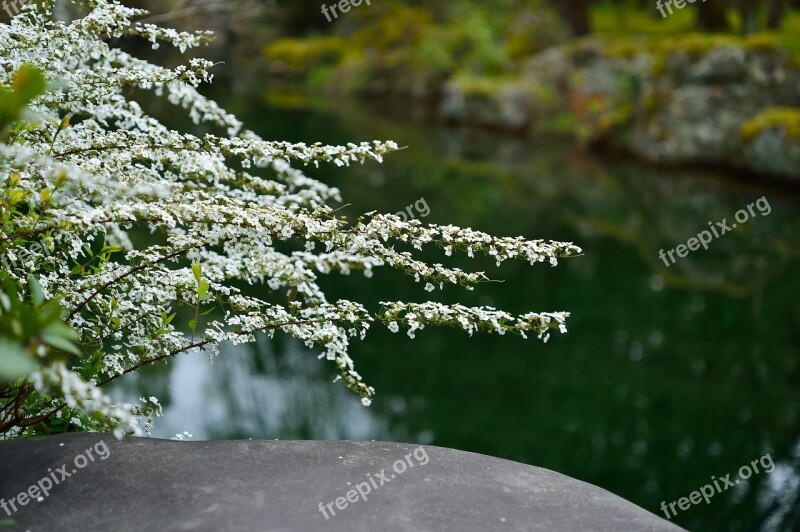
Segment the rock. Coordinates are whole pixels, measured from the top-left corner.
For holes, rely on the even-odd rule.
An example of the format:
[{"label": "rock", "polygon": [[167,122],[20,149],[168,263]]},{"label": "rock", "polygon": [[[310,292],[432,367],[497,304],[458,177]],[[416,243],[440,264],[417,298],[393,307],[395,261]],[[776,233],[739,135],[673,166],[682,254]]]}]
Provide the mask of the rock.
[{"label": "rock", "polygon": [[676,83],[685,83],[688,78],[692,65],[692,60],[689,54],[685,51],[676,51],[668,54],[664,59],[664,77],[668,78]]},{"label": "rock", "polygon": [[747,75],[748,64],[746,54],[742,48],[733,46],[721,46],[711,50],[700,58],[689,70],[688,82],[705,84],[714,83],[737,83],[742,81]]},{"label": "rock", "polygon": [[565,89],[568,82],[569,76],[572,71],[572,59],[568,52],[567,47],[561,46],[548,49],[534,56],[525,62],[522,68],[521,74],[522,78],[537,86],[546,86],[558,89]]},{"label": "rock", "polygon": [[571,51],[571,55],[574,66],[578,68],[593,64],[597,60],[605,57],[605,49],[602,44],[588,39],[585,39],[580,41]]},{"label": "rock", "polygon": [[440,114],[445,121],[462,125],[477,126],[514,132],[523,132],[530,123],[536,100],[532,87],[523,82],[512,82],[498,81],[489,78],[451,81],[446,84],[440,106]]},{"label": "rock", "polygon": [[442,114],[449,122],[516,131],[532,131],[540,135],[562,134],[566,123],[574,136],[590,144],[621,148],[645,160],[661,164],[684,164],[697,162],[740,168],[800,179],[800,165],[794,164],[796,141],[767,133],[745,145],[740,133],[743,124],[765,109],[776,107],[800,108],[800,67],[783,48],[762,37],[748,39],[720,38],[696,35],[670,40],[599,42],[589,39],[547,50],[526,61],[520,72],[521,83],[509,81],[468,85],[449,82],[441,106]]},{"label": "rock", "polygon": [[[165,531],[188,530],[215,531],[414,531],[453,530],[461,532],[498,530],[597,531],[672,531],[680,528],[604,490],[548,470],[481,455],[436,447],[376,442],[295,441],[234,441],[184,442],[131,438],[118,441],[108,434],[67,434],[0,443],[0,496],[7,501],[51,474],[60,480],[41,500],[32,499],[12,515],[17,524],[6,530],[58,531]],[[61,481],[60,469],[70,476]]]},{"label": "rock", "polygon": [[757,172],[798,179],[800,164],[800,109],[782,108],[778,107],[765,109],[743,124],[740,132],[744,147],[741,155],[744,166]]},{"label": "rock", "polygon": [[[657,75],[652,74],[641,79],[641,92],[635,96],[637,103],[627,135],[622,135],[624,146],[642,159],[663,164],[682,164],[698,162],[765,172],[768,166],[758,162],[752,146],[747,157],[742,156],[744,148],[740,132],[743,124],[764,109],[776,106],[800,106],[800,92],[795,81],[800,72],[796,67],[792,67],[784,50],[759,47],[749,49],[744,46],[722,45],[701,52],[694,48],[691,53],[681,50],[670,51],[662,58],[663,70]],[[800,165],[790,170],[784,164],[781,176],[800,176]]]},{"label": "rock", "polygon": [[659,94],[662,99],[655,114],[645,119],[637,119],[628,147],[638,156],[648,161],[672,164],[694,162],[713,163],[723,161],[735,151],[739,141],[739,131],[743,118],[743,113],[756,111],[745,102],[741,102],[730,90],[719,87],[714,89],[696,85],[687,85]]}]

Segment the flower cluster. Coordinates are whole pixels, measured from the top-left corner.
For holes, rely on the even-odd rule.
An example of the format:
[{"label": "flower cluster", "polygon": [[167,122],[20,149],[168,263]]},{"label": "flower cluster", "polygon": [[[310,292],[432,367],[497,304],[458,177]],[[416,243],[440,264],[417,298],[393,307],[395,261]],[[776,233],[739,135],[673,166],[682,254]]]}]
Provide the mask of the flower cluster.
[{"label": "flower cluster", "polygon": [[[558,259],[581,253],[574,244],[496,237],[468,229],[401,221],[397,216],[368,213],[354,223],[338,216],[332,205],[341,200],[339,191],[307,176],[300,168],[327,162],[339,166],[376,161],[399,148],[394,142],[373,141],[336,146],[296,144],[262,139],[196,89],[211,79],[208,62],[196,59],[171,70],[149,63],[109,44],[109,37],[141,38],[154,44],[167,43],[182,51],[205,42],[209,35],[183,33],[135,22],[144,12],[122,6],[116,0],[86,0],[86,15],[68,23],[52,19],[52,0],[27,7],[7,25],[0,25],[0,87],[14,89],[19,69],[32,68],[44,73],[50,88],[30,103],[27,115],[14,122],[0,147],[0,206],[3,218],[0,251],[7,259],[0,277],[19,285],[22,298],[36,286],[46,300],[56,300],[64,310],[63,320],[77,332],[79,355],[66,352],[1,391],[0,436],[9,437],[63,428],[141,433],[150,428],[147,418],[160,411],[155,397],[139,405],[115,404],[103,391],[104,386],[123,375],[195,349],[216,357],[221,342],[253,342],[257,333],[284,333],[320,350],[320,356],[334,363],[344,383],[368,404],[376,391],[362,380],[347,352],[350,341],[363,338],[373,324],[382,324],[395,331],[407,326],[409,337],[426,326],[449,325],[472,332],[533,333],[546,340],[551,329],[565,331],[566,312],[514,315],[494,309],[430,303],[388,302],[371,311],[355,301],[328,301],[317,282],[321,275],[362,271],[367,278],[380,266],[402,271],[431,291],[451,283],[470,288],[487,279],[486,274],[420,261],[410,251],[434,246],[448,256],[456,251],[493,257],[499,263],[512,258],[555,265]],[[175,131],[165,126],[129,97],[131,90],[150,91],[183,111],[210,133],[200,136]],[[15,259],[25,249],[25,262]]]}]

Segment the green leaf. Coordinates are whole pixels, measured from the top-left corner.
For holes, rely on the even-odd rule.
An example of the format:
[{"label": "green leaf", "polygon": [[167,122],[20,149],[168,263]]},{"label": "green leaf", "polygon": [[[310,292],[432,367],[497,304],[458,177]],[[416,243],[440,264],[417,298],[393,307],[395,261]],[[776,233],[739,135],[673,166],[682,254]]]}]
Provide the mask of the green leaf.
[{"label": "green leaf", "polygon": [[76,355],[80,355],[79,349],[71,342],[65,338],[60,336],[46,334],[42,334],[41,337],[44,343],[56,349]]},{"label": "green leaf", "polygon": [[192,264],[192,268],[196,281],[200,286],[202,274],[201,271],[201,265],[199,264]]},{"label": "green leaf", "polygon": [[198,293],[201,297],[202,296],[206,295],[208,293],[209,285],[206,281],[200,281],[199,284],[198,289]]},{"label": "green leaf", "polygon": [[38,369],[38,366],[31,355],[25,352],[19,344],[13,343],[6,340],[0,340],[0,377],[8,379],[15,379],[26,376]]},{"label": "green leaf", "polygon": [[39,323],[45,326],[55,323],[61,323],[61,316],[64,310],[57,302],[56,300],[50,300],[39,307]]},{"label": "green leaf", "polygon": [[46,326],[43,330],[43,334],[59,336],[70,341],[77,341],[80,337],[76,331],[61,321],[57,321]]},{"label": "green leaf", "polygon": [[31,274],[28,279],[28,286],[31,292],[32,301],[36,307],[43,305],[45,300],[41,286],[36,277]]},{"label": "green leaf", "polygon": [[80,338],[77,332],[61,321],[57,321],[47,325],[42,331],[40,337],[44,343],[56,349],[79,356],[81,352],[74,343]]},{"label": "green leaf", "polygon": [[27,191],[19,189],[12,189],[8,191],[8,200],[11,205],[15,205],[19,203],[24,200],[25,196],[27,195]]},{"label": "green leaf", "polygon": [[47,84],[44,75],[37,69],[28,65],[24,65],[14,75],[12,79],[12,84],[19,102],[25,105],[45,91]]}]

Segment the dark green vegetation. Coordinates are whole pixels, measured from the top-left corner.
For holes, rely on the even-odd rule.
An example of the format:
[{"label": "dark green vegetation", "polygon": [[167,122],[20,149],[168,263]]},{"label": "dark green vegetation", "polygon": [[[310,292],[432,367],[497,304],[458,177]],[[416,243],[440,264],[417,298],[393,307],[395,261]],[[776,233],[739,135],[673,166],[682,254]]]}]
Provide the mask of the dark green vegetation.
[{"label": "dark green vegetation", "polygon": [[[179,358],[171,371],[156,367],[120,392],[171,397],[155,431],[163,437],[187,429],[200,438],[369,438],[426,443],[478,452],[542,466],[602,486],[660,515],[660,502],[676,500],[770,452],[778,468],[679,514],[675,522],[691,530],[792,530],[800,528],[800,394],[800,303],[800,195],[788,185],[771,185],[753,176],[655,168],[625,160],[599,159],[549,135],[521,139],[444,128],[412,120],[425,115],[423,102],[454,77],[475,93],[494,94],[498,86],[516,80],[526,58],[555,43],[578,51],[570,33],[589,33],[589,39],[604,43],[612,61],[647,47],[659,76],[677,67],[661,59],[674,50],[690,57],[732,44],[748,53],[784,47],[796,58],[800,49],[800,16],[795,9],[776,17],[765,1],[756,29],[749,1],[740,8],[713,0],[662,20],[651,3],[570,2],[569,16],[553,20],[543,3],[411,2],[383,2],[372,10],[354,10],[338,24],[325,25],[316,0],[288,5],[289,32],[300,39],[276,41],[266,50],[277,78],[301,83],[303,91],[264,94],[256,82],[236,96],[223,90],[219,100],[265,137],[334,143],[388,137],[410,147],[379,166],[310,172],[341,187],[349,215],[372,210],[397,213],[423,196],[431,209],[430,222],[458,224],[502,234],[576,241],[586,252],[557,269],[483,265],[492,278],[505,280],[459,296],[467,304],[487,304],[510,310],[568,310],[570,332],[543,345],[513,337],[467,337],[455,331],[425,330],[414,339],[375,330],[352,354],[365,378],[376,386],[379,396],[369,410],[331,381],[334,376],[302,346],[279,339],[228,351],[210,367],[200,356]],[[369,281],[357,276],[332,279],[324,286],[330,298],[355,296],[374,302],[404,298],[426,301],[430,294],[398,277],[380,271]],[[755,218],[667,269],[657,256],[660,249],[670,249],[763,196],[770,202],[772,214]],[[793,138],[798,122],[795,109],[756,107],[749,122],[730,121],[736,138],[751,140],[777,127]],[[387,108],[365,111],[341,101],[339,94],[378,95]],[[514,19],[497,6],[548,15],[518,26],[518,39],[509,30]],[[664,95],[654,92],[642,110],[671,116]],[[566,131],[575,130],[574,116],[550,117]],[[591,115],[599,102],[590,99],[576,103]],[[608,126],[614,127],[621,118],[612,113]],[[687,33],[711,28],[718,34]],[[452,291],[435,297],[452,301]],[[539,93],[542,100],[564,95]]]},{"label": "dark green vegetation", "polygon": [[[741,33],[786,29],[791,9],[800,7],[798,0],[704,0],[701,5],[689,5],[682,9],[674,8],[671,14],[665,17],[661,15],[654,0],[490,0],[478,3],[496,12],[505,13],[518,9],[536,9],[547,8],[556,10],[573,35],[580,36],[612,28],[615,32],[622,27],[635,28],[637,32],[659,32],[668,31],[661,23],[667,23],[666,27],[673,30],[730,31]],[[329,26],[317,16],[320,7],[318,0],[277,0],[277,4],[281,9],[282,21],[289,32],[299,34],[323,31]],[[433,2],[422,0],[407,0],[404,4],[416,7],[423,6],[440,15],[467,4],[479,4],[468,0],[444,0]]]},{"label": "dark green vegetation", "polygon": [[586,31],[576,30],[574,19],[581,2],[572,3],[559,9],[541,0],[478,3],[466,1],[437,2],[435,7],[426,2],[404,2],[388,0],[365,10],[354,11],[335,23],[316,27],[318,5],[305,5],[306,27],[297,22],[289,25],[290,31],[286,38],[270,42],[264,52],[278,75],[308,83],[311,88],[363,93],[391,92],[429,98],[439,90],[443,80],[455,77],[516,75],[527,59],[546,48],[566,42],[579,35],[613,42],[616,47],[637,51],[644,45],[637,37],[648,36],[647,49],[670,49],[681,48],[674,40],[697,31],[706,32],[698,18],[724,3],[723,24],[710,23],[715,35],[726,36],[725,43],[748,45],[736,37],[757,33],[761,39],[784,47],[800,55],[800,11],[790,9],[787,1],[781,8],[777,24],[770,23],[768,8],[781,1],[751,2],[762,4],[757,22],[749,25],[752,31],[744,31],[742,10],[733,10],[725,0],[712,0],[697,7],[690,6],[666,18],[659,16],[654,3],[641,2],[638,7],[623,3],[587,2]]},{"label": "dark green vegetation", "polygon": [[[772,475],[755,475],[748,484],[680,513],[677,523],[694,530],[757,530],[773,518],[785,531],[800,526],[797,447],[800,436],[800,401],[796,384],[800,375],[800,275],[800,198],[790,190],[698,173],[656,170],[623,161],[597,160],[560,143],[534,144],[413,124],[413,108],[361,111],[338,102],[312,110],[310,101],[295,95],[228,95],[219,99],[263,135],[307,141],[341,142],[354,139],[393,138],[410,148],[389,158],[385,165],[309,172],[341,187],[350,214],[372,210],[396,213],[423,196],[432,210],[428,222],[460,224],[509,235],[573,240],[586,252],[555,269],[541,264],[534,273],[522,264],[495,269],[492,263],[481,265],[496,280],[460,297],[467,304],[485,304],[513,310],[570,310],[569,333],[543,344],[514,337],[466,336],[455,331],[424,330],[415,339],[376,330],[352,350],[360,372],[378,388],[378,398],[368,410],[339,386],[312,352],[282,339],[227,351],[211,366],[199,355],[180,357],[171,368],[157,367],[127,384],[127,394],[171,397],[156,430],[163,437],[188,429],[198,438],[358,438],[430,443],[539,465],[599,485],[658,514],[661,500],[673,501],[771,451],[777,466]],[[773,209],[667,269],[658,257],[659,248],[669,249],[764,195]],[[370,301],[430,298],[421,286],[379,270],[371,281],[358,275],[330,279],[325,288],[330,298],[356,295]],[[453,292],[444,292],[436,300],[452,300]],[[266,99],[294,109],[265,104]],[[461,261],[435,255],[430,259]]]},{"label": "dark green vegetation", "polygon": [[[768,32],[739,34],[735,15],[727,32],[697,32],[692,13],[680,11],[672,18],[659,20],[644,10],[603,3],[592,10],[592,34],[575,40],[560,17],[543,2],[511,2],[501,10],[494,5],[457,2],[436,9],[391,1],[350,14],[327,33],[276,39],[264,48],[271,75],[268,84],[290,86],[306,94],[348,96],[376,101],[401,100],[423,104],[431,116],[452,124],[542,139],[563,135],[598,149],[625,152],[645,161],[665,165],[704,164],[796,179],[800,178],[800,143],[792,133],[792,108],[800,108],[797,84],[800,80],[800,16],[792,10],[781,18],[783,25]],[[767,111],[769,128],[751,127],[762,122]],[[771,108],[783,109],[778,120]]]}]

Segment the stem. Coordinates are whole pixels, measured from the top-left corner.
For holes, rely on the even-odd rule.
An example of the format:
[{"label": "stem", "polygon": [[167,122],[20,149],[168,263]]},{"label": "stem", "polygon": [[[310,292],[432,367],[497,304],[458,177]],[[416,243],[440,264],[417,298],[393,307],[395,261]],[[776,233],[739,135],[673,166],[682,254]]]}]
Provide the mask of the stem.
[{"label": "stem", "polygon": [[131,269],[104,284],[95,290],[88,298],[83,301],[70,313],[65,321],[70,321],[73,317],[84,309],[88,303],[108,287],[115,283],[149,267],[162,263],[182,255],[193,249],[201,247],[207,244],[199,244],[175,252],[165,256],[152,263],[144,264]]},{"label": "stem", "polygon": [[[135,371],[148,364],[154,363],[190,350],[204,347],[208,345],[213,344],[215,340],[206,339],[206,340],[194,342],[186,346],[162,355],[141,361],[127,369],[121,373],[111,376],[100,382],[97,387],[102,386],[124,375]],[[302,325],[320,322],[325,320],[322,317],[317,319],[301,320],[269,325],[249,331],[243,332],[240,334],[250,334],[283,327],[295,325]]]}]

